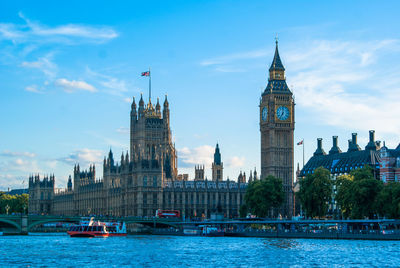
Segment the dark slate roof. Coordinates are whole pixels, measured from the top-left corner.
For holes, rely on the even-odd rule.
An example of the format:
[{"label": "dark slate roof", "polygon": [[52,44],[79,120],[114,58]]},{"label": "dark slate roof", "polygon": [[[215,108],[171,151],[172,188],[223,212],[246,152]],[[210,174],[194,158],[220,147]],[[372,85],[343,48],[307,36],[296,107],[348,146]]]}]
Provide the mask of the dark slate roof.
[{"label": "dark slate roof", "polygon": [[400,143],[396,148],[395,150],[399,150],[400,152]]},{"label": "dark slate roof", "polygon": [[13,195],[29,194],[28,193],[28,189],[13,189],[8,192],[6,192],[6,194]]},{"label": "dark slate roof", "polygon": [[356,151],[325,155],[317,155],[310,158],[310,159],[300,172],[300,177],[304,177],[308,174],[312,174],[316,168],[321,167],[321,166],[329,170],[330,170],[331,174],[337,174],[350,173],[354,169],[360,168],[366,165],[369,165],[373,168],[379,168],[380,155],[379,151],[367,150],[363,150],[359,151]]},{"label": "dark slate roof", "polygon": [[275,69],[276,70],[282,70],[284,71],[285,69],[280,58],[278,48],[278,44],[276,41],[276,47],[274,57],[271,66],[269,70],[271,71]]},{"label": "dark slate roof", "polygon": [[391,157],[400,157],[400,145],[395,149],[387,149],[387,151]]},{"label": "dark slate roof", "polygon": [[269,80],[266,88],[263,94],[267,94],[271,92],[276,93],[291,93],[291,92],[287,85],[285,80]]}]

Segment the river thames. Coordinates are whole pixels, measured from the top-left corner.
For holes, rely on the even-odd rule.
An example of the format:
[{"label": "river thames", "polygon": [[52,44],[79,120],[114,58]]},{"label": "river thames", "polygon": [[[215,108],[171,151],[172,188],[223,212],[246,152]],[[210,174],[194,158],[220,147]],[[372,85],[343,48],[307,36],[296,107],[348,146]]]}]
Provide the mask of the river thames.
[{"label": "river thames", "polygon": [[379,241],[292,239],[215,237],[197,237],[134,235],[126,237],[100,238],[71,238],[64,234],[31,234],[27,236],[0,236],[0,267],[131,267],[135,266],[146,267],[292,267],[400,267],[400,241]]}]

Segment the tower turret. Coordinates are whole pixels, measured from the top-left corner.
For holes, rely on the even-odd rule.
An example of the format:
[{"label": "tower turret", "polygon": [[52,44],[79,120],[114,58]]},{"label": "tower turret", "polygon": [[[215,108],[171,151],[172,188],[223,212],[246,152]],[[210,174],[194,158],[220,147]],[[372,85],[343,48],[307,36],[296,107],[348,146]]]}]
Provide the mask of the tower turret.
[{"label": "tower turret", "polygon": [[169,123],[169,104],[167,99],[167,95],[166,94],[165,99],[163,106],[164,106],[163,111],[163,119],[167,122],[165,123]]},{"label": "tower turret", "polygon": [[156,111],[159,115],[161,112],[161,107],[159,103],[159,98],[157,98]]},{"label": "tower turret", "polygon": [[123,166],[124,166],[125,162],[124,155],[123,151],[121,154],[121,160],[120,165]]},{"label": "tower turret", "polygon": [[141,98],[140,98],[138,111],[139,117],[139,119],[143,117],[144,115],[144,103],[142,94],[141,93]]},{"label": "tower turret", "polygon": [[261,96],[261,100],[259,104],[259,115],[261,144],[261,171],[260,178],[263,179],[270,175],[281,178],[285,195],[283,206],[272,211],[271,216],[276,217],[280,214],[289,218],[293,215],[293,207],[294,149],[294,136],[295,120],[294,111],[295,105],[293,95],[286,82],[285,69],[279,54],[277,39],[275,45],[275,51],[273,59],[269,69],[269,76],[267,85]]},{"label": "tower turret", "polygon": [[[110,167],[113,167],[114,166],[114,162],[112,150],[110,149],[108,157],[108,162]],[[79,169],[79,164],[78,167]]]},{"label": "tower turret", "polygon": [[276,39],[276,45],[274,57],[271,65],[269,69],[269,79],[272,80],[285,80],[285,69],[280,58],[278,48],[278,42]]},{"label": "tower turret", "polygon": [[217,142],[214,155],[214,161],[212,164],[212,180],[215,181],[222,181],[223,177],[223,164],[221,161],[221,156],[219,146]]},{"label": "tower turret", "polygon": [[73,191],[72,190],[72,179],[70,174],[69,176],[67,186],[68,193],[69,192]]},{"label": "tower turret", "polygon": [[133,99],[131,107],[131,120],[132,120],[136,121],[137,117],[137,109],[136,111],[137,107],[135,102],[135,98],[133,96]]}]

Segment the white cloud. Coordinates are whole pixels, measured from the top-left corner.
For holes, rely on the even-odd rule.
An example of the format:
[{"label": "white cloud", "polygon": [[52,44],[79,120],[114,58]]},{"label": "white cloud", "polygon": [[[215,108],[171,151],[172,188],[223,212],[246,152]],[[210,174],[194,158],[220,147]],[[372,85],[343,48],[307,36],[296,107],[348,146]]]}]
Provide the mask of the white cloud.
[{"label": "white cloud", "polygon": [[237,168],[243,167],[245,163],[245,157],[242,157],[235,156],[231,157],[228,161],[228,167]]},{"label": "white cloud", "polygon": [[101,163],[103,158],[103,153],[101,150],[97,150],[85,148],[83,149],[75,150],[75,151],[69,154],[69,156],[59,159],[59,160],[67,163],[70,164],[80,163],[82,166],[82,164]]},{"label": "white cloud", "polygon": [[27,157],[32,158],[36,156],[34,153],[28,152],[14,152],[6,150],[1,153],[0,152],[0,156],[7,157]]},{"label": "white cloud", "polygon": [[[378,133],[387,134],[387,138],[391,139],[400,132],[400,124],[397,117],[400,112],[400,106],[397,102],[400,98],[400,65],[395,63],[400,62],[400,40],[394,39],[387,40],[357,41],[318,40],[303,42],[298,42],[294,45],[290,44],[280,50],[280,55],[286,68],[287,84],[292,85],[298,107],[315,116],[307,119],[315,123],[343,128],[353,131],[375,129]],[[238,53],[204,60],[200,64],[204,66],[213,66],[220,71],[227,66],[243,66],[244,61],[260,59],[264,60],[271,56],[271,48]]]},{"label": "white cloud", "polygon": [[[101,73],[92,70],[88,67],[87,66],[86,71],[89,76],[90,77],[94,78],[101,87],[103,87],[105,92],[116,96],[124,96],[124,95],[128,90],[127,86],[125,81],[115,77],[109,75],[105,75]],[[128,98],[124,98],[124,101],[130,103],[132,100]]]},{"label": "white cloud", "polygon": [[23,61],[21,64],[22,67],[29,68],[37,69],[44,73],[45,76],[49,79],[54,79],[57,73],[58,68],[56,64],[52,62],[53,54],[54,53],[50,53],[45,56],[37,59],[39,60],[35,61]]},{"label": "white cloud", "polygon": [[216,71],[224,73],[230,73],[242,72],[246,71],[242,68],[240,68],[229,66],[219,66],[215,68]]},{"label": "white cloud", "polygon": [[118,133],[124,134],[128,134],[130,131],[130,129],[126,127],[121,127],[116,130]]},{"label": "white cloud", "polygon": [[26,178],[25,176],[21,176],[13,174],[3,173],[1,173],[0,176],[0,190],[6,191],[9,189],[18,189],[25,188],[27,187]]},{"label": "white cloud", "polygon": [[55,85],[62,87],[63,87],[65,92],[70,93],[71,93],[77,90],[82,90],[91,92],[95,92],[97,91],[95,87],[89,84],[84,81],[68,80],[64,78],[60,78],[62,79],[58,79],[55,81]]},{"label": "white cloud", "polygon": [[211,146],[207,145],[203,145],[192,149],[190,149],[187,147],[181,148],[183,149],[178,149],[178,159],[180,163],[179,167],[193,167],[194,165],[201,164],[205,165],[206,167],[210,167],[213,161],[213,156],[215,148]]},{"label": "white cloud", "polygon": [[24,20],[25,24],[0,23],[0,39],[13,41],[15,43],[30,43],[34,42],[39,43],[52,43],[75,44],[79,43],[83,41],[101,43],[118,37],[118,33],[113,29],[111,27],[101,26],[94,27],[90,26],[75,24],[68,24],[51,27],[30,20],[20,12],[19,17]]},{"label": "white cloud", "polygon": [[245,60],[258,58],[263,57],[270,55],[270,51],[266,49],[259,49],[261,50],[257,50],[245,52],[236,53],[228,55],[213,58],[207,59],[206,59],[200,62],[200,65],[204,66],[217,65],[225,64],[230,63],[234,61],[241,60]]},{"label": "white cloud", "polygon": [[31,92],[41,94],[44,92],[42,91],[40,91],[37,87],[36,85],[33,85],[25,87],[25,90]]},{"label": "white cloud", "polygon": [[396,135],[400,132],[400,127],[397,116],[400,112],[398,101],[400,94],[400,66],[389,66],[382,68],[385,63],[385,54],[390,54],[393,60],[400,48],[400,42],[396,40],[387,40],[372,42],[344,42],[323,40],[314,42],[305,46],[297,46],[285,52],[286,65],[290,71],[288,77],[289,82],[295,85],[294,90],[297,104],[315,115],[312,120],[316,119],[323,124],[355,130],[365,130],[374,129],[381,133]]}]

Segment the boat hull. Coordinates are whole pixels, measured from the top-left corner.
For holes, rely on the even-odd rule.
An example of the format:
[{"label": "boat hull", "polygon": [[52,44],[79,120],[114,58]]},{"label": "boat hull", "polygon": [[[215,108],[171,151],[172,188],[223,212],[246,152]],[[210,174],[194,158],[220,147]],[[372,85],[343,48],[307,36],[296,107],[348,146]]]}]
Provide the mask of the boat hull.
[{"label": "boat hull", "polygon": [[70,237],[89,237],[87,238],[94,237],[108,237],[109,235],[109,233],[101,233],[85,232],[67,232]]}]

